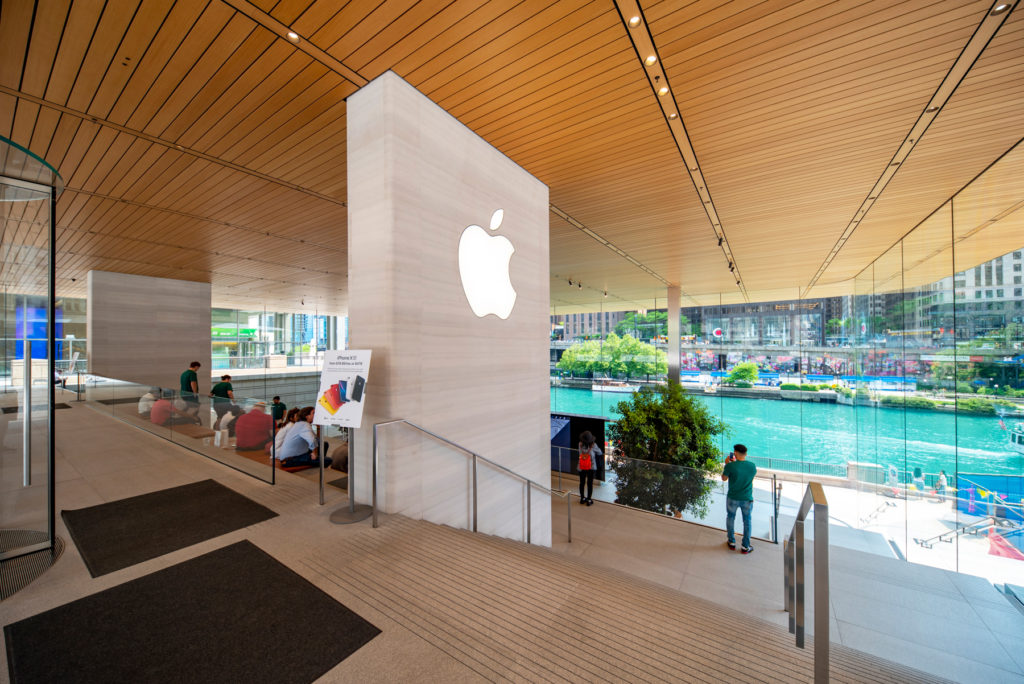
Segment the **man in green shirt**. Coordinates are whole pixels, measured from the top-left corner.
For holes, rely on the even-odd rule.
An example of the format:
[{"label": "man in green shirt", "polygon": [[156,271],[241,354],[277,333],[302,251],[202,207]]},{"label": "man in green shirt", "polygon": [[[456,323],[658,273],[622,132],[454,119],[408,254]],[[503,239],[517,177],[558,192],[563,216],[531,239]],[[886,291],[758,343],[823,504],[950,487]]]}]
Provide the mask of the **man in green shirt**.
[{"label": "man in green shirt", "polygon": [[233,389],[230,382],[231,376],[226,374],[221,376],[221,382],[217,383],[212,389],[209,396],[213,398],[213,408],[217,416],[214,426],[215,430],[219,429],[219,425],[223,415],[230,410],[233,402]]},{"label": "man in green shirt", "polygon": [[287,405],[280,400],[280,396],[275,396],[272,398],[271,413],[275,425],[280,424],[285,418],[287,411]]},{"label": "man in green shirt", "polygon": [[188,370],[183,372],[180,377],[180,392],[181,398],[187,405],[186,412],[195,416],[197,422],[201,422],[198,416],[199,405],[198,390],[198,378],[197,371],[201,366],[200,361],[193,361],[190,365]]},{"label": "man in green shirt", "polygon": [[734,521],[737,508],[741,511],[743,522],[743,534],[741,552],[748,555],[753,550],[750,539],[751,525],[751,514],[753,502],[753,481],[757,471],[756,466],[751,462],[746,460],[747,448],[741,444],[736,444],[733,451],[726,460],[721,479],[728,482],[727,499],[727,542],[730,549],[735,549]]}]

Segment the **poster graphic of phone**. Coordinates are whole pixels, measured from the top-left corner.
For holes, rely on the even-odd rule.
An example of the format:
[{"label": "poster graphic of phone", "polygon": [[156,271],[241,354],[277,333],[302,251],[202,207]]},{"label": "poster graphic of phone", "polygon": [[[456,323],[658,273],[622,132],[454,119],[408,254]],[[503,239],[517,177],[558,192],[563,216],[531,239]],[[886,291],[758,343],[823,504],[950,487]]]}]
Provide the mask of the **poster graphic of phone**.
[{"label": "poster graphic of phone", "polygon": [[315,407],[314,423],[320,425],[333,425],[341,427],[360,427],[371,353],[371,350],[352,350],[338,351],[325,351],[324,365],[321,375],[320,389]]}]

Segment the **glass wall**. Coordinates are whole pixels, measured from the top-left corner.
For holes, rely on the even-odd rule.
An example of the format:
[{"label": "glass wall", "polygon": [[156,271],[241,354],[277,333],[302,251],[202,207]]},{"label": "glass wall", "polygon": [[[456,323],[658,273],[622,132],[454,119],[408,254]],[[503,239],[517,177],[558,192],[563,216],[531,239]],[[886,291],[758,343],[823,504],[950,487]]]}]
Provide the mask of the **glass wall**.
[{"label": "glass wall", "polygon": [[[52,208],[61,183],[59,175],[42,160],[0,136],[0,312],[3,341],[0,359],[0,534],[0,559],[6,560],[35,552],[48,552],[55,546],[55,538],[53,414],[55,401],[53,353],[49,340],[56,321],[51,307],[53,282]],[[8,596],[8,579],[17,587],[24,578],[13,572],[6,579],[0,598]]]},{"label": "glass wall", "polygon": [[[1024,565],[1024,211],[1024,176],[1013,171],[1024,166],[1024,146],[1018,145],[932,214],[848,282],[804,294],[797,290],[749,293],[749,302],[731,292],[689,308],[684,297],[680,364],[683,387],[730,426],[718,445],[724,454],[737,442],[746,444],[761,473],[775,473],[783,481],[782,526],[795,510],[806,482],[813,479],[825,484],[834,524],[833,543],[1019,585]],[[552,387],[552,410],[617,417],[610,402],[577,382],[569,407],[559,387]],[[620,366],[591,369],[634,385],[663,378],[631,375]],[[580,313],[553,317],[553,337],[568,331]],[[649,311],[612,312],[609,317],[634,320],[658,310],[655,303]],[[553,384],[566,383],[556,366],[552,341]],[[736,372],[741,363],[756,369],[756,376]],[[571,340],[562,338],[563,354],[571,354]],[[646,334],[662,350],[666,346],[652,334]]]}]

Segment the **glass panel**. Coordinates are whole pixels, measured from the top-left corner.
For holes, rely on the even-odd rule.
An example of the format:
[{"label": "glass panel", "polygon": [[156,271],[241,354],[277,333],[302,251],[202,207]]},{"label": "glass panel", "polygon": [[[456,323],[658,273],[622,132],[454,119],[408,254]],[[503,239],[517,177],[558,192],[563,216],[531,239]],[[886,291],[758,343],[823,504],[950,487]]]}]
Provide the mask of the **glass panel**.
[{"label": "glass panel", "polygon": [[[53,187],[58,195],[64,189],[63,179],[51,165],[30,151],[0,135],[0,176]],[[0,188],[0,202],[25,200],[34,201],[39,198],[34,195],[34,191],[8,184]]]},{"label": "glass panel", "polygon": [[[607,486],[595,491],[594,499],[605,499],[628,507],[658,513],[724,530],[726,525],[726,484],[717,475],[709,476],[702,471],[673,465],[620,457],[608,457]],[[772,541],[776,533],[775,510],[772,478],[758,475],[754,483],[754,502],[751,513],[752,537]],[[735,523],[738,544],[744,526],[737,512]]]},{"label": "glass panel", "polygon": [[[0,178],[0,252],[3,257],[0,280],[3,302],[4,341],[0,385],[0,450],[0,529],[18,532],[9,537],[10,543],[0,548],[0,556],[15,556],[40,544],[50,545],[52,510],[49,498],[52,475],[49,462],[50,432],[49,392],[55,378],[49,376],[48,345],[50,326],[48,290],[50,273],[50,193],[46,190],[14,185]],[[31,176],[41,171],[37,160],[23,151],[0,144],[0,167]]]}]

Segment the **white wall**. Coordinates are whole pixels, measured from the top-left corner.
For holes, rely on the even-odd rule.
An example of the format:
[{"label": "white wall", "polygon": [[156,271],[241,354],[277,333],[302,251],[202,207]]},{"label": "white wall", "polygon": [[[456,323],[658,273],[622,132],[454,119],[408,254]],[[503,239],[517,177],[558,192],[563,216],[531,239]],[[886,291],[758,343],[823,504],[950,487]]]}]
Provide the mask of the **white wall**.
[{"label": "white wall", "polygon": [[205,379],[211,376],[211,293],[210,284],[91,270],[88,275],[87,326],[87,349],[90,371],[102,376],[144,384],[177,389],[180,385],[180,375],[193,360],[203,363],[198,375],[201,395],[205,396],[211,388]]},{"label": "white wall", "polygon": [[[350,349],[373,349],[363,426],[356,436],[356,500],[368,503],[372,424],[403,417],[541,484],[549,485],[548,317],[549,313],[548,190],[541,183],[390,71],[347,99]],[[385,510],[463,528],[471,526],[470,461],[464,455],[400,426],[383,431],[379,505]],[[504,209],[504,221],[495,235],[504,235],[514,244],[509,273],[518,298],[508,319],[475,316],[463,291],[458,262],[459,242],[464,228],[473,224],[488,228],[493,211]],[[525,490],[512,476],[479,466],[479,531],[516,539],[526,539]],[[550,498],[535,490],[532,500],[532,542],[551,545]]]}]

